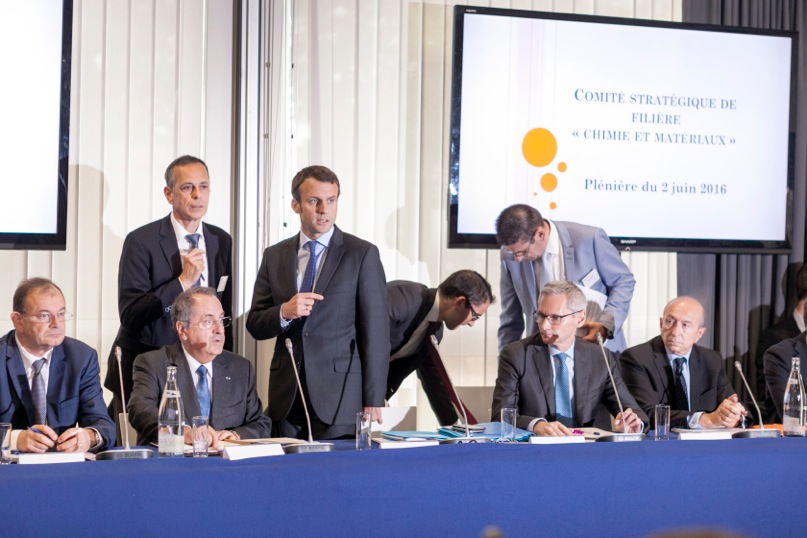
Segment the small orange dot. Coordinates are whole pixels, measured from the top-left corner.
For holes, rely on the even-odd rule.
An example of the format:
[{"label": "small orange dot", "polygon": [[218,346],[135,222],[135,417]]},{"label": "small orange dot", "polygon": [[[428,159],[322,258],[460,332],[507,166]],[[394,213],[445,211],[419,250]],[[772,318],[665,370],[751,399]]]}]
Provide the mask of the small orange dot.
[{"label": "small orange dot", "polygon": [[549,206],[551,210],[552,209],[556,209],[557,207],[556,203],[555,202],[551,202]]},{"label": "small orange dot", "polygon": [[554,191],[557,187],[558,183],[557,179],[555,175],[550,173],[542,175],[540,183],[544,191],[549,192]]},{"label": "small orange dot", "polygon": [[565,162],[560,162],[557,168],[559,172],[565,172],[567,168],[567,166]]}]

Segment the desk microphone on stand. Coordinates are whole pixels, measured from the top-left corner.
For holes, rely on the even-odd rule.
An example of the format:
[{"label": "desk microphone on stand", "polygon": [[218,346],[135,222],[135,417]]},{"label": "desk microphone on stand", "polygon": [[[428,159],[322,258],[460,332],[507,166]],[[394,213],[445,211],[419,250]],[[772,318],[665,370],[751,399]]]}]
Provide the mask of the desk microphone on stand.
[{"label": "desk microphone on stand", "polygon": [[[615,383],[609,361],[603,343],[602,337],[598,332],[597,337],[598,343],[601,350],[611,383],[623,421],[623,428],[627,430],[627,424],[625,420],[624,408],[623,408],[617,387]],[[595,441],[599,442],[615,442],[642,441],[646,436],[642,433],[615,433],[598,437]]]},{"label": "desk microphone on stand", "polygon": [[155,452],[152,448],[144,447],[130,447],[129,434],[130,429],[127,412],[122,371],[122,365],[121,350],[120,346],[115,346],[115,354],[118,365],[121,394],[121,401],[123,408],[122,438],[125,446],[122,448],[113,448],[96,454],[96,460],[146,459],[155,458]]},{"label": "desk microphone on stand", "polygon": [[298,389],[298,394],[301,399],[307,423],[308,431],[308,444],[296,444],[284,446],[284,453],[289,454],[328,452],[333,451],[335,447],[332,443],[327,443],[317,442],[313,441],[310,417],[303,391],[293,351],[293,345],[290,338],[285,338],[285,345],[290,357]]},{"label": "desk microphone on stand", "polygon": [[[475,437],[471,436],[468,423],[468,419],[464,404],[460,398],[453,383],[449,378],[449,382],[456,398],[463,415],[465,430],[465,436],[441,440],[439,444],[455,444],[478,443],[488,443],[492,440],[482,437]],[[439,344],[435,335],[431,334],[430,340],[439,357],[440,355]],[[448,373],[446,369],[446,375],[448,378]]]},{"label": "desk microphone on stand", "polygon": [[744,375],[740,361],[735,361],[734,364],[742,379],[754,405],[759,419],[760,429],[752,430],[746,430],[732,434],[732,438],[776,438],[781,437],[781,432],[776,429],[765,429],[762,416],[757,402]]}]

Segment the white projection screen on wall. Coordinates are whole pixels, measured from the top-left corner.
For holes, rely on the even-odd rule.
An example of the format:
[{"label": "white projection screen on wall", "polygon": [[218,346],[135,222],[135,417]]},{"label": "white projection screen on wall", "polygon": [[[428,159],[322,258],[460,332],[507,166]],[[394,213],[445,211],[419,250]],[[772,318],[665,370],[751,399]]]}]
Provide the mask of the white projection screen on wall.
[{"label": "white projection screen on wall", "polygon": [[3,83],[0,87],[0,150],[2,154],[2,173],[0,203],[0,249],[64,250],[66,246],[67,187],[69,136],[72,19],[72,0],[2,0],[0,4],[0,65],[3,71]]},{"label": "white projection screen on wall", "polygon": [[794,33],[600,17],[456,6],[454,24],[449,183],[449,247],[495,248],[495,219],[504,207],[517,203],[533,205],[549,220],[569,221],[602,227],[619,249],[703,252],[788,252],[791,238],[796,54]]}]

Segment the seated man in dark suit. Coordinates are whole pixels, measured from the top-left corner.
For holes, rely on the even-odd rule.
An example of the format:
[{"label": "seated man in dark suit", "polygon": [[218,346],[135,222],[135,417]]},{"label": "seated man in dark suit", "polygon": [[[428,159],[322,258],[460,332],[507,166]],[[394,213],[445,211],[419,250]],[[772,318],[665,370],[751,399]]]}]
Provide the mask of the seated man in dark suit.
[{"label": "seated man in dark suit", "polygon": [[615,416],[614,429],[619,432],[639,433],[649,421],[623,383],[615,356],[611,351],[606,351],[620,399],[624,408],[624,416],[620,411],[600,347],[575,336],[577,329],[585,325],[587,298],[575,284],[565,281],[555,281],[544,285],[539,294],[537,315],[538,333],[505,346],[501,352],[492,410],[493,419],[499,419],[502,407],[514,407],[518,409],[517,426],[540,435],[552,436],[572,434],[571,428],[592,426],[598,405],[602,403]]},{"label": "seated man in dark suit", "polygon": [[[771,421],[777,423],[783,423],[783,415],[784,395],[788,385],[789,376],[792,368],[792,359],[797,357],[801,360],[807,357],[807,332],[803,332],[798,335],[787,339],[772,346],[765,352],[763,361],[764,367],[764,377],[766,381],[771,405]],[[805,362],[800,362],[801,371],[804,372]]]},{"label": "seated man in dark suit", "polygon": [[650,418],[654,421],[655,405],[662,404],[670,406],[670,425],[674,428],[719,428],[736,427],[747,413],[738,398],[726,375],[722,357],[716,351],[695,345],[705,332],[703,307],[698,301],[690,297],[679,297],[667,303],[660,321],[661,334],[647,342],[625,350],[621,356],[622,375],[628,388]]},{"label": "seated man in dark suit", "polygon": [[[768,422],[781,423],[781,407],[783,403],[780,398],[773,400],[767,387],[764,371],[764,357],[767,351],[774,345],[797,336],[805,330],[804,314],[807,301],[807,264],[802,264],[796,275],[795,284],[795,290],[798,301],[792,313],[777,323],[769,327],[760,335],[755,359],[757,382],[757,397],[760,401],[764,401],[764,413]],[[786,367],[789,373],[790,361],[786,362]]]},{"label": "seated man in dark suit", "polygon": [[11,448],[24,452],[43,452],[53,449],[66,452],[96,452],[110,447],[115,441],[115,426],[107,414],[100,383],[98,357],[96,351],[80,341],[65,336],[65,323],[71,316],[66,310],[64,297],[60,289],[52,281],[42,278],[33,278],[21,282],[14,294],[11,318],[15,329],[0,338],[0,421],[12,424]]},{"label": "seated man in dark suit", "polygon": [[[247,359],[224,350],[225,328],[230,323],[213,288],[199,287],[189,289],[178,296],[172,307],[172,316],[179,341],[136,357],[134,368],[134,386],[128,408],[131,423],[138,433],[138,444],[144,445],[158,441],[158,410],[165,384],[168,366],[177,367],[177,385],[182,397],[184,421],[189,425],[193,416],[209,416],[210,445],[217,448],[221,439],[262,438],[271,436],[271,419],[263,414],[260,400],[257,395],[255,371]],[[185,426],[185,443],[192,444],[191,427]]]},{"label": "seated man in dark suit", "polygon": [[[459,405],[465,405],[457,400],[441,359],[430,341],[432,334],[441,342],[444,325],[451,331],[461,326],[472,326],[486,311],[495,298],[492,293],[490,284],[479,273],[469,270],[461,270],[452,274],[436,288],[429,288],[419,283],[401,280],[389,282],[387,288],[389,307],[391,351],[386,400],[392,397],[406,377],[416,370],[431,406],[441,425],[450,425],[458,420]],[[473,416],[469,414],[469,422],[475,423]]]}]

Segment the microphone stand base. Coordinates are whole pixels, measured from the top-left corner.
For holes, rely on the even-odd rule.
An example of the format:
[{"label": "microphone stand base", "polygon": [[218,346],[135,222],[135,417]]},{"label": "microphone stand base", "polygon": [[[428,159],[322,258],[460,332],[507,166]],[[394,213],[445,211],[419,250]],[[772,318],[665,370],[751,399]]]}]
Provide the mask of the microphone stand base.
[{"label": "microphone stand base", "polygon": [[96,454],[96,461],[106,461],[130,459],[148,459],[156,457],[156,451],[153,449],[145,447],[134,447],[132,448],[114,448]]},{"label": "microphone stand base", "polygon": [[777,438],[781,437],[781,432],[776,429],[755,429],[751,430],[746,430],[732,434],[732,439],[743,438],[749,438],[753,439],[758,438]]},{"label": "microphone stand base", "polygon": [[456,438],[452,438],[440,440],[439,443],[440,445],[463,444],[481,444],[490,443],[494,441],[490,438],[482,437],[458,437]]},{"label": "microphone stand base", "polygon": [[334,444],[330,443],[323,443],[313,442],[315,443],[297,444],[287,445],[282,448],[286,454],[305,454],[310,453],[331,452],[335,450]]},{"label": "microphone stand base", "polygon": [[601,436],[596,438],[595,442],[628,442],[641,441],[645,440],[646,436],[644,433],[613,433],[613,434]]}]

